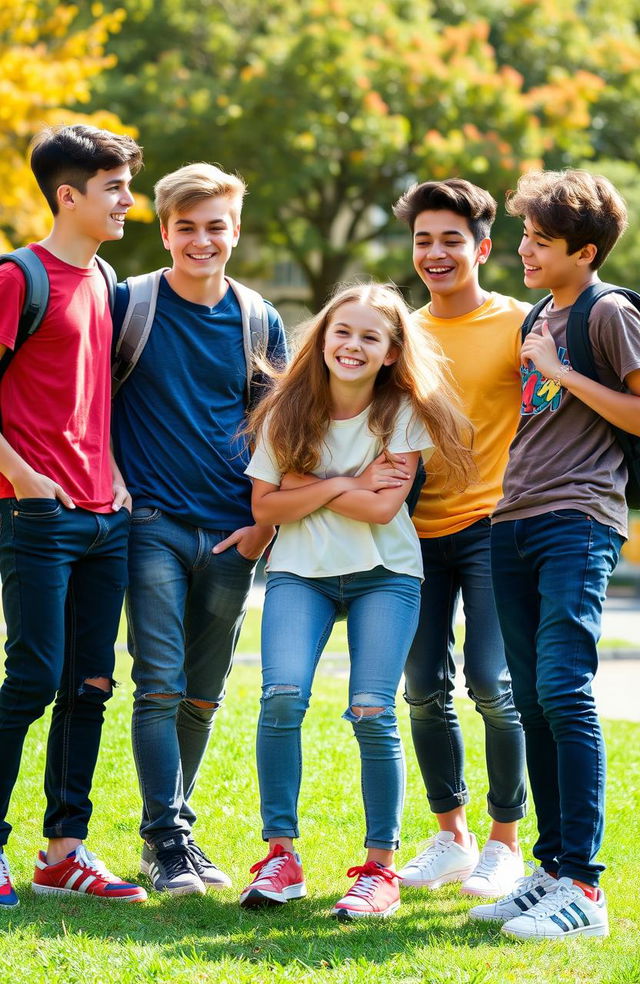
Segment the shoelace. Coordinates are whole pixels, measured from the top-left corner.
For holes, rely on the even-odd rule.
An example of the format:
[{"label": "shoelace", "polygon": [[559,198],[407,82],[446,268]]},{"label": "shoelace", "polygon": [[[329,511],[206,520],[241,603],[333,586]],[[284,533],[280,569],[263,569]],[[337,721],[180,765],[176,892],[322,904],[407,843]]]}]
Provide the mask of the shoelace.
[{"label": "shoelace", "polygon": [[286,861],[286,857],[287,853],[280,844],[276,844],[265,858],[251,866],[250,873],[255,873],[260,871],[261,877],[275,875]]},{"label": "shoelace", "polygon": [[553,915],[569,903],[576,900],[576,888],[572,885],[569,886],[559,884],[555,891],[550,893],[537,903],[531,913],[537,917]]},{"label": "shoelace", "polygon": [[108,870],[103,862],[91,851],[82,844],[76,848],[75,855],[75,859],[81,866],[94,871],[107,881],[116,882],[120,880]]},{"label": "shoelace", "polygon": [[10,873],[8,861],[4,855],[0,855],[0,887],[4,887],[8,883],[10,882]]},{"label": "shoelace", "polygon": [[427,847],[417,857],[414,862],[411,863],[410,867],[420,867],[431,864],[435,859],[446,851],[449,842],[443,843],[434,837],[428,843]]},{"label": "shoelace", "polygon": [[369,861],[365,865],[350,867],[347,872],[347,877],[351,878],[353,877],[357,878],[356,883],[352,886],[347,894],[364,898],[368,898],[372,896],[375,890],[376,882],[381,879],[391,883],[395,879],[400,879],[401,876],[387,868],[384,867],[373,861]]},{"label": "shoelace", "polygon": [[536,887],[544,878],[546,873],[540,868],[530,861],[527,861],[525,865],[531,869],[531,874],[518,879],[513,889],[510,894],[506,896],[500,901],[505,902],[510,901],[530,890]]},{"label": "shoelace", "polygon": [[483,850],[478,863],[474,871],[474,876],[490,876],[495,870],[497,866],[506,860],[507,855],[496,848],[488,847]]},{"label": "shoelace", "polygon": [[182,874],[194,874],[194,870],[190,862],[186,849],[180,849],[172,848],[165,850],[159,850],[157,853],[158,860],[161,861],[169,878],[173,878]]}]

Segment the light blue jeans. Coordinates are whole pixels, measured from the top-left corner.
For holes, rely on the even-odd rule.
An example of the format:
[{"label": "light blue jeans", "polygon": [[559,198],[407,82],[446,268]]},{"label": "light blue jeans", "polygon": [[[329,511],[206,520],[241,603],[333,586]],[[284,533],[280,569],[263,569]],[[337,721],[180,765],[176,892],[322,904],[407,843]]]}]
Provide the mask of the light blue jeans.
[{"label": "light blue jeans", "polygon": [[[226,680],[244,616],[256,562],[243,557],[234,545],[218,555],[211,549],[228,535],[228,531],[210,531],[193,526],[150,506],[133,509],[129,547],[129,585],[126,602],[135,691],[132,725],[133,748],[143,804],[140,834],[153,845],[186,844],[196,817],[189,803],[212,728],[215,711],[224,698]],[[193,700],[211,703],[209,707],[195,706]]]},{"label": "light blue jeans", "polygon": [[[264,839],[299,836],[297,806],[302,773],[301,726],[310,700],[312,683],[317,664],[337,618],[346,617],[350,659],[349,706],[342,716],[351,723],[360,748],[362,789],[366,824],[365,848],[398,849],[405,780],[404,756],[395,713],[396,692],[417,624],[420,601],[420,579],[379,568],[344,576],[305,578],[287,572],[274,572],[268,575],[262,623],[262,697],[257,736],[257,760]],[[371,715],[355,714],[350,708],[378,707],[383,709]]]}]

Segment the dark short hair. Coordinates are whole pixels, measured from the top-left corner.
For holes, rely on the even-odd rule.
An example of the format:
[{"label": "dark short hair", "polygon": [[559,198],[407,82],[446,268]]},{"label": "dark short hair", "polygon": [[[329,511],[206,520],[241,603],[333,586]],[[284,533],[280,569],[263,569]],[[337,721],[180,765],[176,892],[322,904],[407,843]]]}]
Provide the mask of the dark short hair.
[{"label": "dark short hair", "polygon": [[597,255],[590,265],[593,270],[600,267],[627,226],[627,209],[623,198],[608,178],[582,170],[569,169],[561,171],[529,171],[520,177],[515,192],[508,193],[506,207],[509,214],[528,218],[538,226],[540,231],[553,238],[566,240],[568,254],[572,254],[588,244],[597,246]]},{"label": "dark short hair", "polygon": [[56,193],[61,184],[69,184],[84,194],[88,180],[100,170],[110,170],[128,164],[132,174],[136,174],[142,166],[142,149],[131,137],[84,124],[72,125],[46,128],[34,140],[31,147],[30,164],[37,182],[54,215],[58,212]]},{"label": "dark short hair", "polygon": [[441,181],[429,181],[415,184],[402,195],[393,207],[394,215],[399,219],[406,222],[413,232],[417,216],[424,211],[436,211],[449,210],[466,218],[476,245],[489,236],[492,224],[496,216],[497,203],[489,192],[462,178],[452,178]]}]

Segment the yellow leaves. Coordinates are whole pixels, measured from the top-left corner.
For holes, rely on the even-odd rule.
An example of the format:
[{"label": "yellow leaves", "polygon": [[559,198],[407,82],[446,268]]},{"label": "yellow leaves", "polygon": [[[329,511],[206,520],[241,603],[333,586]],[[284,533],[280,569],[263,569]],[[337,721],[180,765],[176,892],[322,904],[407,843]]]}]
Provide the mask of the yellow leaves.
[{"label": "yellow leaves", "polygon": [[[85,28],[74,29],[74,21],[79,9],[71,4],[53,4],[47,0],[3,0],[0,4],[0,185],[3,189],[0,211],[0,226],[9,230],[15,245],[45,235],[50,222],[50,214],[36,186],[26,159],[26,151],[30,140],[43,126],[83,121],[136,136],[136,129],[124,127],[115,115],[105,112],[87,116],[71,112],[64,107],[88,102],[93,81],[98,74],[115,63],[114,57],[105,55],[104,47],[109,35],[120,28],[124,18],[122,9],[105,14],[101,4],[92,4],[94,21]],[[141,217],[151,215],[148,201],[142,200],[139,207]]]}]

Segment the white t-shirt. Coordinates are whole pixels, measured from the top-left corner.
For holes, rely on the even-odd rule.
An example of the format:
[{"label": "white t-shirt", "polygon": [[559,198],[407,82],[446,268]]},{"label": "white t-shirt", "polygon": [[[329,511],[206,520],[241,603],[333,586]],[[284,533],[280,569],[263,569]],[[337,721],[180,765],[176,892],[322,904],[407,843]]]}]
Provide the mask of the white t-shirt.
[{"label": "white t-shirt", "polygon": [[[281,525],[271,553],[268,569],[272,571],[285,571],[306,577],[319,577],[345,575],[382,566],[391,571],[422,578],[423,572],[419,541],[405,503],[387,525],[373,524],[345,517],[323,507],[297,521]],[[369,407],[355,417],[331,422],[323,445],[320,463],[314,474],[321,479],[342,476],[357,477],[382,451],[381,441],[370,431],[368,424]],[[433,449],[433,443],[428,431],[422,422],[415,419],[410,404],[406,400],[401,406],[388,447],[391,453],[421,451],[424,459],[428,459]],[[268,440],[268,421],[245,473],[251,477],[279,486],[282,475]]]}]

